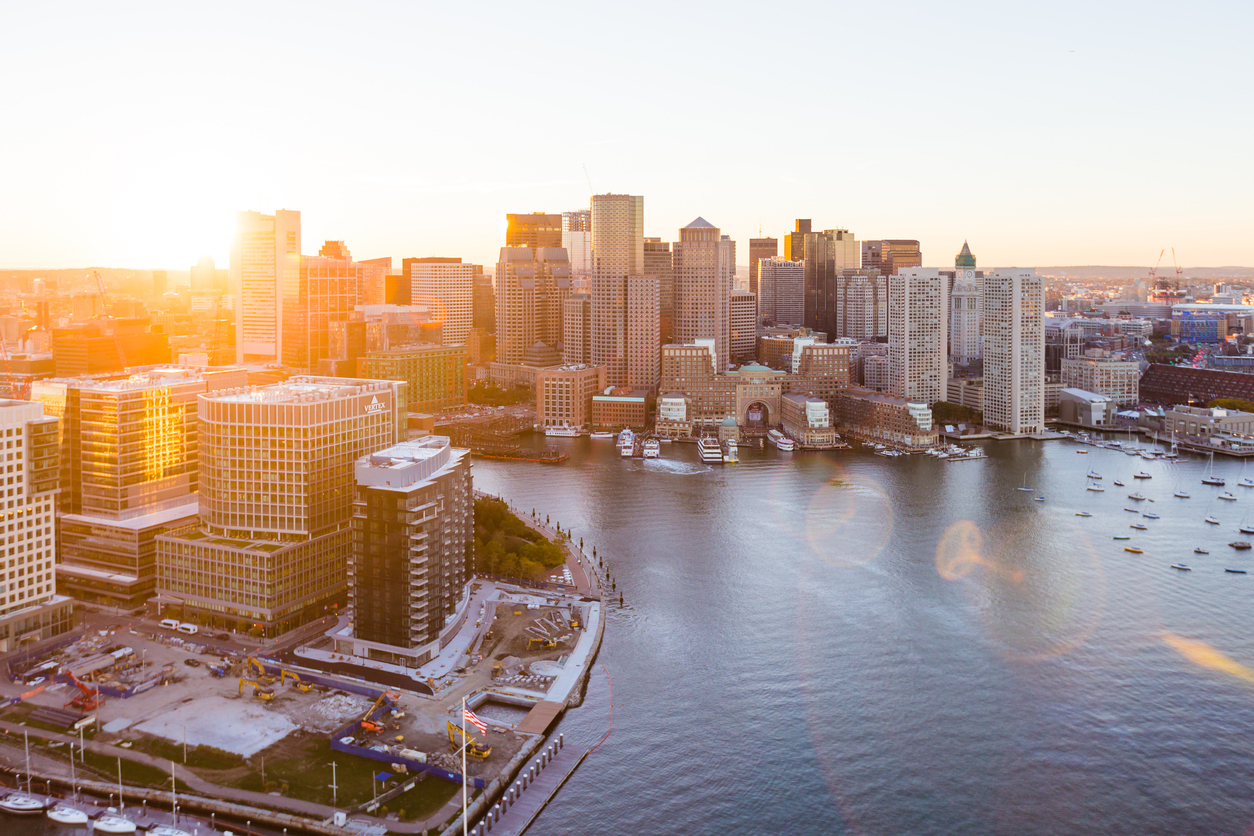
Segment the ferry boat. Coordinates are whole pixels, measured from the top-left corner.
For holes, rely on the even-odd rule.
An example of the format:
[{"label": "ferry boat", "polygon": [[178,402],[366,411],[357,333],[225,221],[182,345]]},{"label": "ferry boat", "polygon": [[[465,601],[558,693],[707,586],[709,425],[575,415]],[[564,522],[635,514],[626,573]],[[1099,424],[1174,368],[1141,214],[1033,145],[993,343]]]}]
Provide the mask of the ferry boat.
[{"label": "ferry boat", "polygon": [[620,455],[624,457],[629,457],[634,453],[635,435],[631,428],[626,428],[618,434],[617,445],[620,451]]},{"label": "ferry boat", "polygon": [[698,452],[702,461],[708,463],[723,463],[723,458],[722,451],[717,439],[703,435],[698,441]]},{"label": "ferry boat", "polygon": [[767,436],[770,443],[782,452],[792,452],[795,448],[795,442],[779,430],[773,429],[768,432]]},{"label": "ferry boat", "polygon": [[722,453],[724,463],[738,463],[738,449],[737,442],[733,439],[729,439],[722,444],[723,451]]},{"label": "ferry boat", "polygon": [[643,445],[643,454],[644,458],[660,458],[660,441],[655,438],[647,438]]},{"label": "ferry boat", "polygon": [[544,432],[545,436],[554,437],[577,437],[579,434],[579,429],[568,424],[556,426],[549,426],[545,427]]}]

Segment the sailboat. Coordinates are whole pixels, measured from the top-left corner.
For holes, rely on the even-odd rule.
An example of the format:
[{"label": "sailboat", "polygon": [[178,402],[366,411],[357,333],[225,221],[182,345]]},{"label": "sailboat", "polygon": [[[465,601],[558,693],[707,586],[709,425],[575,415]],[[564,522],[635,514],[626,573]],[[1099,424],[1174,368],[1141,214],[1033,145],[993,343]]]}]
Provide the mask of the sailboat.
[{"label": "sailboat", "polygon": [[1034,489],[1026,485],[1026,473],[1024,476],[1024,482],[1023,486],[1015,489],[1021,491],[1033,491]]},{"label": "sailboat", "polygon": [[[46,814],[49,819],[60,824],[73,825],[85,825],[89,818],[85,812],[62,800],[47,810]],[[74,791],[75,798],[77,798],[77,790],[73,744],[70,745],[71,786]]]},{"label": "sailboat", "polygon": [[1254,534],[1254,528],[1249,527],[1249,526],[1244,518],[1239,527],[1240,533],[1245,534]]},{"label": "sailboat", "polygon": [[1201,484],[1224,487],[1226,483],[1222,477],[1218,477],[1213,474],[1213,467],[1214,453],[1211,451],[1208,463],[1207,469],[1201,481]]},{"label": "sailboat", "polygon": [[1177,484],[1174,490],[1173,496],[1177,498],[1191,498],[1190,494],[1178,483]]},{"label": "sailboat", "polygon": [[1249,487],[1254,488],[1254,479],[1243,475],[1246,467],[1247,462],[1243,460],[1242,469],[1242,476],[1238,479],[1237,485],[1243,487]]},{"label": "sailboat", "polygon": [[24,729],[27,787],[26,791],[20,790],[20,783],[18,789],[6,793],[0,797],[0,811],[18,815],[36,815],[44,811],[46,803],[30,792],[30,776],[29,741],[27,733]]},{"label": "sailboat", "polygon": [[1099,474],[1095,472],[1091,467],[1086,475],[1090,479],[1101,480],[1103,477]]},{"label": "sailboat", "polygon": [[1090,491],[1099,492],[1104,492],[1105,488],[1097,484],[1091,482],[1087,485],[1086,490]]},{"label": "sailboat", "polygon": [[191,836],[193,835],[178,827],[178,811],[175,775],[175,764],[171,760],[172,804],[173,824],[159,824],[148,828],[148,836]]},{"label": "sailboat", "polygon": [[111,807],[95,821],[93,830],[97,833],[116,834],[132,834],[136,832],[136,824],[126,817],[121,776],[121,758],[118,757],[118,792],[120,809],[116,810]]}]

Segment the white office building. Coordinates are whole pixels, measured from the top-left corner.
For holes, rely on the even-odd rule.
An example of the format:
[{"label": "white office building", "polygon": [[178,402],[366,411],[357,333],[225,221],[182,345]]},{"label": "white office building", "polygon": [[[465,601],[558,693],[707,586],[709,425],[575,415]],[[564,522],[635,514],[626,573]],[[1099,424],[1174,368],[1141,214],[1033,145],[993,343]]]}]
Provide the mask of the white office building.
[{"label": "white office building", "polygon": [[901,270],[888,278],[888,339],[892,381],[891,395],[931,405],[944,398],[947,375],[946,316],[947,301],[945,292],[948,276],[934,269],[912,268]]},{"label": "white office building", "polygon": [[277,210],[273,216],[251,211],[237,213],[235,236],[232,245],[229,273],[231,292],[239,302],[235,309],[236,329],[236,358],[239,363],[277,362],[282,359],[283,288],[298,286],[300,277],[301,221],[299,211]]},{"label": "white office building", "polygon": [[1012,269],[985,273],[983,282],[984,312],[984,419],[986,426],[1022,435],[1044,431],[1045,368],[1043,283],[1033,270]]}]

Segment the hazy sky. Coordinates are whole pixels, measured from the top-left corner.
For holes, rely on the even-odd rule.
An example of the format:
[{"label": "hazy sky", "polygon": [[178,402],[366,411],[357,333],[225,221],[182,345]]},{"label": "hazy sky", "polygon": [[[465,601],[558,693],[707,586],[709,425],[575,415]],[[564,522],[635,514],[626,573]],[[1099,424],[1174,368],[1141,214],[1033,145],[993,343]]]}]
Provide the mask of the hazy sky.
[{"label": "hazy sky", "polygon": [[591,189],[645,195],[646,234],[674,240],[677,228],[701,214],[738,241],[741,263],[757,230],[781,238],[798,215],[866,237],[919,238],[927,265],[951,264],[965,237],[983,265],[1147,264],[1172,245],[1186,266],[1254,265],[1254,5],[1247,3],[681,2],[585,3],[5,3],[0,68],[0,267],[186,267],[206,252],[226,266],[235,209],[300,209],[304,251],[315,254],[323,238],[345,239],[357,258],[453,255],[491,264],[502,241],[504,213],[584,208]]}]

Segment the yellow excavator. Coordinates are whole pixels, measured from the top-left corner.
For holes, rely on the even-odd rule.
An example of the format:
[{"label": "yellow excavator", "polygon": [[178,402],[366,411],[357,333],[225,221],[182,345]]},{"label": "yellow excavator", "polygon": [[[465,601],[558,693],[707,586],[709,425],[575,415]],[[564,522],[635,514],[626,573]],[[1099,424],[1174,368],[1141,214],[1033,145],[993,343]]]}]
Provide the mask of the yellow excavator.
[{"label": "yellow excavator", "polygon": [[246,667],[248,671],[256,670],[255,679],[266,685],[271,685],[278,681],[278,678],[267,672],[265,667],[260,661],[250,655],[246,660]]},{"label": "yellow excavator", "polygon": [[310,683],[303,681],[296,672],[282,669],[280,685],[285,685],[288,678],[292,678],[294,685],[298,691],[306,693],[310,692],[312,687]]},{"label": "yellow excavator", "polygon": [[557,643],[555,639],[533,637],[528,640],[527,650],[531,650],[538,645],[542,649],[554,649],[557,647]]},{"label": "yellow excavator", "polygon": [[253,696],[260,699],[268,701],[273,699],[274,695],[273,689],[265,686],[260,682],[241,676],[240,681],[239,692],[242,697],[245,685],[252,685],[254,688]]},{"label": "yellow excavator", "polygon": [[[481,759],[485,759],[490,756],[492,750],[490,746],[478,743],[471,735],[466,735],[466,752],[469,756]],[[450,745],[454,751],[461,750],[461,742],[463,735],[462,729],[451,721],[446,721]]]}]

